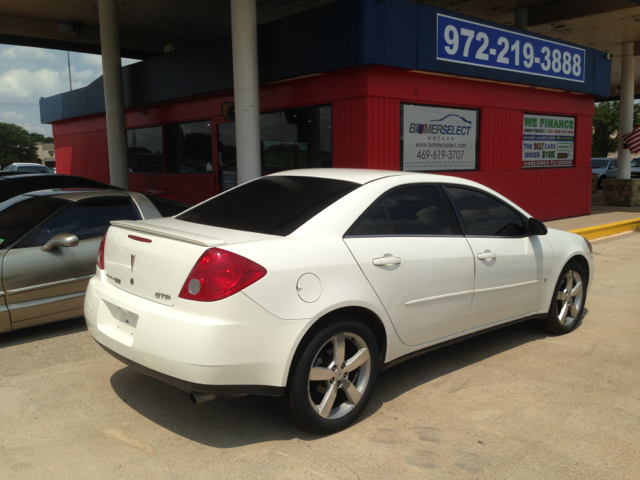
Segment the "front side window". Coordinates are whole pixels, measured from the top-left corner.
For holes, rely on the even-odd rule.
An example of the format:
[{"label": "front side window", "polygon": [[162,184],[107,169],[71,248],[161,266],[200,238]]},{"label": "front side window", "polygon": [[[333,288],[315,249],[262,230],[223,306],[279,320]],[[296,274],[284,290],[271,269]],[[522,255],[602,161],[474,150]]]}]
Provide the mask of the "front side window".
[{"label": "front side window", "polygon": [[287,176],[274,176],[259,179],[242,185],[226,193],[217,196],[177,216],[179,220],[205,225],[266,234],[285,236],[291,233],[327,207],[360,186],[356,183],[322,178]]},{"label": "front side window", "polygon": [[61,233],[68,233],[76,235],[79,240],[101,237],[107,230],[112,220],[137,220],[141,218],[139,213],[129,197],[119,196],[117,197],[100,197],[81,201],[66,209],[42,226],[32,242],[32,246],[40,246],[44,244],[54,236]]},{"label": "front side window", "polygon": [[[331,106],[315,106],[276,112],[264,113],[260,115],[261,159],[262,175],[298,168],[323,168],[332,166]],[[221,190],[227,190],[237,184],[237,169],[235,123],[218,124],[218,151],[222,185]]]},{"label": "front side window", "polygon": [[161,125],[156,127],[133,129],[127,130],[128,155],[129,171],[135,173],[164,173],[165,169],[164,164],[164,151]]},{"label": "front side window", "polygon": [[351,236],[399,235],[452,235],[453,231],[443,202],[435,186],[412,186],[395,190],[385,195],[372,206],[356,223],[347,234]]},{"label": "front side window", "polygon": [[465,234],[471,236],[521,237],[527,234],[527,230],[524,224],[522,216],[513,209],[497,199],[487,194],[472,189],[448,186],[446,187],[455,209],[459,212],[466,230]]},{"label": "front side window", "polygon": [[52,197],[39,197],[17,196],[0,204],[0,249],[9,247],[24,236],[33,229],[41,222],[70,203],[68,201]]}]

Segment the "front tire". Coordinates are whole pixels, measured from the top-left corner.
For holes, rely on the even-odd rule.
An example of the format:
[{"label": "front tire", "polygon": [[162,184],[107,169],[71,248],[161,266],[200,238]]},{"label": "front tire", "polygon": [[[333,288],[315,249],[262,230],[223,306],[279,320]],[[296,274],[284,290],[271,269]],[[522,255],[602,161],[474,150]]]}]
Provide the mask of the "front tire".
[{"label": "front tire", "polygon": [[546,318],[542,320],[541,325],[550,332],[559,335],[569,333],[575,329],[583,316],[587,290],[587,277],[582,267],[577,261],[573,260],[565,265],[556,284],[549,311]]},{"label": "front tire", "polygon": [[334,433],[347,427],[357,419],[367,405],[373,391],[379,371],[379,349],[375,336],[369,328],[354,318],[346,317],[337,320],[324,327],[308,341],[296,363],[292,366],[288,384],[281,402],[286,413],[299,425],[314,432],[322,434]]}]

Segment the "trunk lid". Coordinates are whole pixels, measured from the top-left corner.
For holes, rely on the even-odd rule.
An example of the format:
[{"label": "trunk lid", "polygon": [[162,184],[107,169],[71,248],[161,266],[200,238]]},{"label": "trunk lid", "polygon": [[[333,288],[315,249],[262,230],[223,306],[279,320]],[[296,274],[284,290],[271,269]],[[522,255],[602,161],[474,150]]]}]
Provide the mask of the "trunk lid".
[{"label": "trunk lid", "polygon": [[256,241],[273,238],[274,236],[201,225],[170,218],[142,221],[114,221],[108,232],[105,244],[105,271],[107,282],[120,289],[137,296],[162,304],[170,306],[174,305],[185,281],[199,258],[207,249],[231,244]]}]

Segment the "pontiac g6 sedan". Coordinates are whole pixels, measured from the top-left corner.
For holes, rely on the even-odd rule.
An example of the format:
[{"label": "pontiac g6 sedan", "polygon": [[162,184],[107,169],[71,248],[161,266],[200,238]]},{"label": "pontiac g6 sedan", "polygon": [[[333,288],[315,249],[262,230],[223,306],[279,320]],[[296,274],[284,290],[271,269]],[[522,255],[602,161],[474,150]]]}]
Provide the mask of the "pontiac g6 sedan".
[{"label": "pontiac g6 sedan", "polygon": [[348,426],[361,414],[371,396],[380,370],[442,344],[488,329],[534,317],[552,333],[561,334],[575,330],[583,314],[587,290],[593,271],[593,258],[588,240],[576,235],[547,228],[510,201],[482,185],[462,179],[426,174],[368,170],[315,169],[277,173],[243,184],[171,218],[113,222],[102,241],[95,276],[90,282],[85,299],[85,315],[90,333],[113,356],[145,373],[190,393],[196,403],[220,396],[255,394],[280,396],[285,410],[299,425],[320,433],[330,433]]}]

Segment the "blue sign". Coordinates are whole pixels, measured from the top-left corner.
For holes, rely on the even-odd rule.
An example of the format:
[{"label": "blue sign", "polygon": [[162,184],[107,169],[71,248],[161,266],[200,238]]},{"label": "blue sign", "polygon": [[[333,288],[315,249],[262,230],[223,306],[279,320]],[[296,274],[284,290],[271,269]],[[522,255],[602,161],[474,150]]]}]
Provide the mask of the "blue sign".
[{"label": "blue sign", "polygon": [[437,60],[473,65],[488,68],[497,69],[584,83],[585,75],[585,50],[541,38],[444,15],[437,14]]}]

